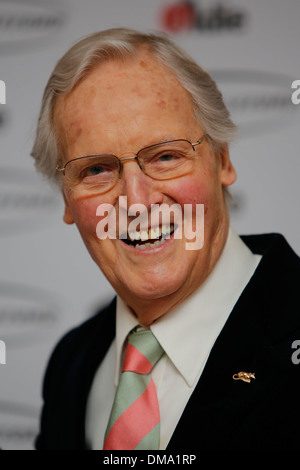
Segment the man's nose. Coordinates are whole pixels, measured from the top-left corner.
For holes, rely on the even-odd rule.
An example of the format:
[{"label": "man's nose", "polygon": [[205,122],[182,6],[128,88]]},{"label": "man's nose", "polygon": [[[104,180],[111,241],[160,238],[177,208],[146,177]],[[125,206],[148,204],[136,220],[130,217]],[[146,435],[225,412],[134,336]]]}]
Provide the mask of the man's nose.
[{"label": "man's nose", "polygon": [[137,160],[131,159],[123,162],[122,185],[122,195],[127,196],[127,201],[128,207],[134,204],[143,204],[148,210],[151,208],[151,204],[162,204],[163,200],[163,193],[159,189],[158,181],[151,178],[144,173],[139,166]]}]

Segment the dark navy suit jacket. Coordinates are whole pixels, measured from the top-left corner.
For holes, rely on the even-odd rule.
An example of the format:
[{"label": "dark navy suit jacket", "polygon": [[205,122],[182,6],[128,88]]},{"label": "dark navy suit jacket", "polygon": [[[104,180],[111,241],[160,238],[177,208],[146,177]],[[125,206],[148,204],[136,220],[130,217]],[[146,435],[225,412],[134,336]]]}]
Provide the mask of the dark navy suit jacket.
[{"label": "dark navy suit jacket", "polygon": [[[292,363],[292,355],[295,351],[292,347],[294,340],[300,340],[300,260],[280,234],[242,236],[252,252],[264,255],[258,268],[241,295],[212,349],[203,372],[168,445],[167,451],[175,451],[219,449],[232,450],[255,449],[300,449],[300,365]],[[43,392],[44,401],[40,432],[36,441],[36,449],[69,450],[85,450],[85,415],[87,400],[95,372],[106,353],[115,335],[115,299],[109,306],[63,337],[53,352],[45,376]],[[254,372],[256,378],[249,383],[233,379],[233,375],[241,371]]]}]

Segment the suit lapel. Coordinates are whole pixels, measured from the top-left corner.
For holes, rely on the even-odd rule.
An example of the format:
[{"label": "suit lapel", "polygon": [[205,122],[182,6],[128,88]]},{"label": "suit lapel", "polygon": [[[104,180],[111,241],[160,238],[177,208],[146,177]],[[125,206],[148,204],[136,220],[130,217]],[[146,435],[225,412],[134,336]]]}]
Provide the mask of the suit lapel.
[{"label": "suit lapel", "polygon": [[116,301],[114,300],[110,306],[101,312],[92,319],[92,324],[88,325],[87,331],[82,334],[86,334],[85,341],[80,340],[80,344],[85,346],[77,349],[74,357],[73,357],[71,366],[68,371],[61,394],[62,402],[64,406],[62,412],[60,429],[58,431],[64,448],[77,450],[85,448],[85,416],[87,401],[93,378],[99,365],[104,357],[115,335],[115,307]]},{"label": "suit lapel", "polygon": [[[228,448],[228,443],[236,427],[237,423],[244,413],[243,407],[245,403],[254,392],[259,380],[259,375],[257,359],[263,347],[263,339],[255,324],[247,317],[248,312],[242,312],[242,308],[237,308],[232,314],[213,347],[206,365],[199,381],[188,403],[169,444],[168,450],[182,449],[193,449]],[[234,380],[233,375],[241,371],[256,373],[256,379],[249,383]]]},{"label": "suit lapel", "polygon": [[[241,296],[213,347],[202,375],[187,405],[168,446],[168,450],[189,449],[234,449],[259,448],[276,437],[272,436],[272,421],[277,428],[274,410],[278,409],[278,395],[284,403],[288,399],[280,388],[280,382],[292,380],[291,365],[291,349],[292,339],[299,336],[299,316],[295,307],[295,295],[285,302],[285,310],[283,311],[282,292],[288,292],[292,284],[299,282],[299,261],[281,236],[270,249],[260,245],[259,251],[265,255],[251,280]],[[233,375],[241,371],[254,372],[256,378],[249,383],[233,379]],[[289,265],[289,274],[283,269]],[[252,248],[255,241],[250,237]]]}]

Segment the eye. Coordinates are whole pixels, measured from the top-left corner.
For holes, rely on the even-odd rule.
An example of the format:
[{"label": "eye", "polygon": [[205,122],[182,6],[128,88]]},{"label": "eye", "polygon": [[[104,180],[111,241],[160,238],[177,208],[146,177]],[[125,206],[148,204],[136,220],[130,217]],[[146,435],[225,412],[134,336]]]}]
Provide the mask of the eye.
[{"label": "eye", "polygon": [[104,166],[99,165],[95,165],[86,169],[85,172],[86,176],[92,175],[90,176],[96,176],[108,170],[103,167]]},{"label": "eye", "polygon": [[181,162],[185,159],[184,155],[175,151],[167,151],[164,153],[160,153],[155,156],[151,159],[151,165],[157,166],[166,164],[171,165],[179,164]]},{"label": "eye", "polygon": [[148,159],[144,158],[144,162],[147,169],[149,171],[156,175],[160,175],[160,177],[169,175],[173,172],[181,171],[190,161],[189,157],[176,149],[165,149],[153,156],[149,155]]},{"label": "eye", "polygon": [[[99,162],[95,161],[97,162],[91,162],[80,169],[80,178],[83,179],[101,178],[101,179],[109,177],[115,170],[114,162],[107,162],[103,161]],[[87,162],[82,162],[85,163]]]},{"label": "eye", "polygon": [[172,154],[163,154],[165,155],[161,155],[157,160],[161,162],[168,162],[172,160],[178,158],[174,155]]}]

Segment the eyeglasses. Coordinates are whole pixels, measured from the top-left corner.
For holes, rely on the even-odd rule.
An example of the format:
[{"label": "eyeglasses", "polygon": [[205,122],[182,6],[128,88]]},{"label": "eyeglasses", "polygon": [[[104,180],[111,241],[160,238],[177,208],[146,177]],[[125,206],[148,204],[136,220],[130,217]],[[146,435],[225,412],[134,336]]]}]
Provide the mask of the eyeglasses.
[{"label": "eyeglasses", "polygon": [[195,147],[201,144],[205,138],[206,134],[204,133],[200,140],[194,143],[184,139],[178,139],[148,146],[142,149],[133,157],[124,158],[120,159],[116,156],[107,154],[78,157],[67,162],[63,168],[57,166],[56,170],[64,175],[66,184],[69,189],[83,193],[90,194],[101,194],[111,190],[122,176],[123,167],[124,161],[136,160],[141,170],[148,176],[156,180],[163,180],[172,179],[189,173],[194,169],[195,155]]}]

